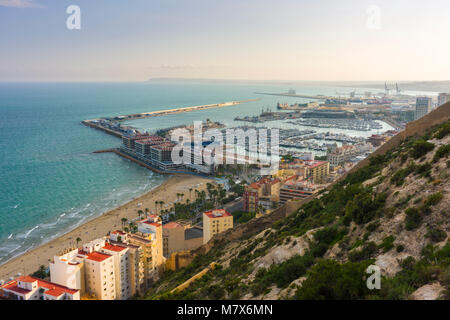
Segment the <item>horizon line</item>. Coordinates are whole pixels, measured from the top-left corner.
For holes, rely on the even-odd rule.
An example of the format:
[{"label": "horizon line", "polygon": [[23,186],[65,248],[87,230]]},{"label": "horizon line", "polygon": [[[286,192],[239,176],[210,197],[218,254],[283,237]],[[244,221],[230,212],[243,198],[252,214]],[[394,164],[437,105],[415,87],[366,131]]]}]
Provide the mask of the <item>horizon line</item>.
[{"label": "horizon line", "polygon": [[450,79],[446,80],[374,80],[287,80],[265,79],[241,79],[219,78],[200,78],[178,77],[157,77],[153,78],[150,78],[146,80],[0,80],[0,83],[142,83],[161,80],[174,81],[217,81],[240,82],[269,82],[282,83],[289,82],[293,83],[298,82],[323,83],[396,83],[394,82],[402,83],[425,82],[450,82]]}]

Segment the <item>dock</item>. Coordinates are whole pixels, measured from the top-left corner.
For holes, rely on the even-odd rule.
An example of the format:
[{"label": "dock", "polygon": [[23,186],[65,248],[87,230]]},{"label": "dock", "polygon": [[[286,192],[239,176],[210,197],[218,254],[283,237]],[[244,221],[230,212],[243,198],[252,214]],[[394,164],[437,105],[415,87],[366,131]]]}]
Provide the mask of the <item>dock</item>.
[{"label": "dock", "polygon": [[319,100],[324,100],[331,99],[334,98],[330,96],[318,95],[304,95],[285,93],[270,93],[258,92],[254,92],[254,94],[264,95],[283,96],[291,97],[308,99]]},{"label": "dock", "polygon": [[122,121],[138,119],[168,115],[189,112],[204,110],[215,108],[220,108],[227,107],[249,102],[254,102],[262,99],[252,99],[219,103],[214,104],[186,107],[156,111],[125,115],[117,116],[111,118],[107,117],[87,120],[80,121],[83,125],[99,130],[117,137],[122,138],[123,132],[105,126],[98,122],[105,120],[112,120],[117,123]]},{"label": "dock", "polygon": [[[188,112],[218,108],[232,106],[244,103],[253,102],[261,100],[262,99],[252,99],[237,101],[225,102],[213,104],[177,108],[148,112],[133,114],[123,115],[114,117],[114,120],[121,121],[138,119],[152,117]],[[94,120],[102,120],[100,119],[93,119],[91,120],[83,120],[91,123]]]}]

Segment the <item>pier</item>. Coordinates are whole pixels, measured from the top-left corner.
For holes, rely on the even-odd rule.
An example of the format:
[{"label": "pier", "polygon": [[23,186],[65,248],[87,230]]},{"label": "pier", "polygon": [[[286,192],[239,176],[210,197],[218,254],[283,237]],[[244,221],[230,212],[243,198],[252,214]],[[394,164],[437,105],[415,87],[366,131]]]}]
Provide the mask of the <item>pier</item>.
[{"label": "pier", "polygon": [[258,92],[254,92],[255,94],[264,95],[283,96],[299,98],[309,99],[320,100],[324,100],[331,99],[334,98],[330,96],[318,95],[303,95],[287,93],[270,93]]},{"label": "pier", "polygon": [[[112,117],[108,117],[86,120],[81,121],[82,124],[105,132],[106,133],[116,136],[120,138],[123,136],[124,132],[120,127],[116,125],[122,121],[138,119],[161,116],[180,113],[197,111],[232,106],[244,103],[251,102],[259,101],[261,99],[249,99],[247,100],[235,101],[220,103],[205,105],[186,107],[156,111],[135,114],[131,114]],[[106,122],[109,122],[109,125],[105,125]]]}]

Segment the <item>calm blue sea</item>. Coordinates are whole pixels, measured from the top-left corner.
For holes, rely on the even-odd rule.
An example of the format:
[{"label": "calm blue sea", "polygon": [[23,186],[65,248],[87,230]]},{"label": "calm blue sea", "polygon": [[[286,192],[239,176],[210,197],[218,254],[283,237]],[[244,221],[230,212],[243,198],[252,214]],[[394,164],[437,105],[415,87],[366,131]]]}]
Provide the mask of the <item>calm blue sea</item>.
[{"label": "calm blue sea", "polygon": [[[120,146],[120,139],[84,126],[79,121],[94,118],[212,103],[258,98],[263,100],[225,108],[194,112],[142,120],[130,121],[133,125],[153,131],[157,129],[208,118],[233,125],[233,117],[259,114],[263,108],[269,107],[275,110],[276,102],[307,102],[303,99],[256,95],[255,91],[286,92],[292,85],[276,85],[151,83],[0,83],[0,263],[53,238],[102,213],[137,196],[162,183],[166,179],[113,154],[92,154],[96,150]],[[333,95],[339,92],[351,92],[352,88],[294,87],[298,93]]]}]

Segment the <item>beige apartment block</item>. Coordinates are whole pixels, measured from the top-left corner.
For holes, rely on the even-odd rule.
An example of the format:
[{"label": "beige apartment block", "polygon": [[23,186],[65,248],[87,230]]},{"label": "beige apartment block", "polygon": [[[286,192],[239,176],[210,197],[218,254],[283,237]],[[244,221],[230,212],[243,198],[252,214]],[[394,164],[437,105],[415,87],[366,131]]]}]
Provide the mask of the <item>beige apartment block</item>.
[{"label": "beige apartment block", "polygon": [[208,211],[203,213],[203,244],[207,243],[213,236],[231,228],[233,228],[233,216],[229,212],[224,209],[219,209],[215,210]]}]

